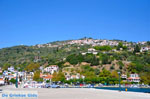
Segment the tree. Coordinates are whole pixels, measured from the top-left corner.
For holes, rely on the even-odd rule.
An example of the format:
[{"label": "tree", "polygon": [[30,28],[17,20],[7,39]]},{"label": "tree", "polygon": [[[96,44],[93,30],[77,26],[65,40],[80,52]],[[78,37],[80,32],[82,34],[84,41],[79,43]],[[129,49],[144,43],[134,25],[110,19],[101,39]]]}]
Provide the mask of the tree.
[{"label": "tree", "polygon": [[5,63],[3,67],[3,70],[7,70],[11,65],[12,64],[6,63]]},{"label": "tree", "polygon": [[50,83],[50,80],[46,80],[46,83]]},{"label": "tree", "polygon": [[33,80],[37,81],[41,81],[40,76],[40,71],[37,71],[34,73]]},{"label": "tree", "polygon": [[69,55],[66,59],[67,63],[68,61],[69,63],[74,65],[79,63],[83,61],[84,57],[80,54],[76,55],[77,54],[73,54]]},{"label": "tree", "polygon": [[117,47],[117,50],[120,50],[120,48],[123,48],[123,43],[121,42],[120,41]]},{"label": "tree", "polygon": [[147,45],[149,45],[150,47],[150,41],[147,41]]},{"label": "tree", "polygon": [[57,64],[59,67],[59,69],[62,69],[64,65],[62,65],[66,62],[62,61],[60,62],[57,63]]},{"label": "tree", "polygon": [[105,84],[105,81],[101,81],[102,84]]},{"label": "tree", "polygon": [[24,69],[28,71],[28,72],[32,72],[38,70],[40,66],[38,63],[31,63]]},{"label": "tree", "polygon": [[123,65],[122,61],[120,61],[118,62],[119,68],[120,69],[122,69],[124,67],[124,63]]},{"label": "tree", "polygon": [[113,70],[115,71],[112,71],[111,76],[114,78],[118,78],[119,76],[117,72],[118,71]]},{"label": "tree", "polygon": [[94,72],[94,69],[92,68],[88,65],[83,65],[82,67],[81,65],[82,73],[87,72]]},{"label": "tree", "polygon": [[136,73],[137,72],[136,68],[136,64],[134,63],[130,63],[128,67],[128,71],[130,71],[132,73]]},{"label": "tree", "polygon": [[16,80],[13,78],[9,81],[14,84],[16,83]]},{"label": "tree", "polygon": [[95,70],[94,68],[95,75],[99,75],[100,71],[97,67]]},{"label": "tree", "polygon": [[140,48],[141,49],[139,45],[137,44],[134,48],[134,53],[139,52],[140,52]]},{"label": "tree", "polygon": [[63,72],[57,72],[59,73],[55,72],[53,74],[52,81],[58,82],[59,81],[64,82],[65,80],[65,76]]},{"label": "tree", "polygon": [[57,81],[57,72],[54,72],[52,77],[52,81]]},{"label": "tree", "polygon": [[109,77],[107,78],[111,77],[111,75],[110,71],[109,71],[105,69],[104,70],[103,69],[101,73],[100,71],[99,77]]},{"label": "tree", "polygon": [[94,66],[99,65],[99,60],[100,59],[96,58],[96,56],[93,56],[93,58],[91,62],[91,65]]},{"label": "tree", "polygon": [[94,55],[92,54],[86,54],[85,58],[84,56],[84,61],[88,63],[91,63],[93,59]]},{"label": "tree", "polygon": [[113,81],[109,81],[109,84],[112,85],[113,83]]},{"label": "tree", "polygon": [[110,67],[111,70],[115,69],[114,64]]},{"label": "tree", "polygon": [[129,48],[127,46],[123,46],[123,50],[127,50]]},{"label": "tree", "polygon": [[102,51],[108,51],[112,50],[112,47],[107,45],[103,46],[95,46],[94,49]]},{"label": "tree", "polygon": [[148,72],[146,73],[140,73],[141,82],[145,84],[146,84],[150,85],[150,73]]},{"label": "tree", "polygon": [[110,58],[107,54],[104,54],[100,57],[102,61],[102,64],[110,64],[111,63]]}]

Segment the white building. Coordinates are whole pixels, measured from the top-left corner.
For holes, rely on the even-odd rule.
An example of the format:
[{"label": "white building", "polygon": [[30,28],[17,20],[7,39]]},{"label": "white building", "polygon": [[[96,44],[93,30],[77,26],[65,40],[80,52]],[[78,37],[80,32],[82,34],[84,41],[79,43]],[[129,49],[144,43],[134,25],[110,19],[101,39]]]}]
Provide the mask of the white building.
[{"label": "white building", "polygon": [[142,47],[140,50],[140,52],[142,52],[150,50],[150,48],[148,47]]},{"label": "white building", "polygon": [[88,52],[94,52],[97,51],[93,48],[90,48],[89,47]]},{"label": "white building", "polygon": [[86,53],[91,53],[95,55],[99,53],[93,48],[91,48],[87,50],[89,51]]},{"label": "white building", "polygon": [[138,74],[130,74],[130,77],[128,78],[127,79],[128,82],[134,82],[139,83],[140,82],[140,78]]},{"label": "white building", "polygon": [[14,67],[12,66],[8,68],[8,71],[13,72],[15,71]]},{"label": "white building", "polygon": [[121,78],[126,79],[127,79],[127,75],[123,74],[122,73]]},{"label": "white building", "polygon": [[86,52],[84,52],[80,54],[85,55],[86,55]]},{"label": "white building", "polygon": [[0,78],[0,85],[4,85],[5,83],[4,79],[2,78]]},{"label": "white building", "polygon": [[80,78],[84,79],[86,77],[84,76],[79,75],[81,74],[71,75],[67,74],[66,76],[66,80],[75,79],[80,79]]},{"label": "white building", "polygon": [[48,72],[52,74],[55,72],[58,72],[59,68],[57,65],[52,65],[50,66],[45,68],[44,71],[44,72]]}]

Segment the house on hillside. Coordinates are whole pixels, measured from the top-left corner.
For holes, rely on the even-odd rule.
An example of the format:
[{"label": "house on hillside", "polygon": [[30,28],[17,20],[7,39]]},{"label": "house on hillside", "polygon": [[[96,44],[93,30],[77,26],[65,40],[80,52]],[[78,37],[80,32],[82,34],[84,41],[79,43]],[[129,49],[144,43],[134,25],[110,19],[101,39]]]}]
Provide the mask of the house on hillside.
[{"label": "house on hillside", "polygon": [[25,73],[25,78],[24,79],[28,80],[28,81],[33,79],[34,73],[35,72],[28,72],[30,73]]},{"label": "house on hillside", "polygon": [[91,53],[95,55],[98,53],[94,48],[89,48],[87,53]]},{"label": "house on hillside", "polygon": [[7,77],[10,79],[8,80],[15,79],[16,79],[16,75],[12,74],[9,74]]},{"label": "house on hillside", "polygon": [[12,66],[8,68],[8,71],[13,72],[15,71],[14,67]]},{"label": "house on hillside", "polygon": [[44,72],[49,72],[47,73],[53,74],[54,72],[58,72],[59,71],[59,67],[56,65],[51,65],[51,66],[44,68]]},{"label": "house on hillside", "polygon": [[140,52],[144,52],[150,50],[150,47],[142,47],[140,50]]},{"label": "house on hillside", "polygon": [[85,55],[86,55],[86,52],[84,52],[80,54]]},{"label": "house on hillside", "polygon": [[139,83],[140,82],[140,78],[138,74],[130,74],[130,77],[128,78],[127,79],[128,82],[132,82]]},{"label": "house on hillside", "polygon": [[49,75],[40,73],[40,78],[44,78],[42,79],[46,82],[48,80],[50,80],[51,82],[52,76],[52,75],[47,74]]},{"label": "house on hillside", "polygon": [[94,52],[97,51],[93,48],[90,48],[89,47],[88,52]]},{"label": "house on hillside", "polygon": [[4,85],[5,83],[4,78],[0,78],[0,85]]},{"label": "house on hillside", "polygon": [[81,77],[81,75],[80,74],[72,75],[67,74],[66,76],[65,74],[66,80],[75,79],[80,79]]},{"label": "house on hillside", "polygon": [[134,52],[134,48],[130,47],[128,47],[128,51],[132,52],[133,50]]},{"label": "house on hillside", "polygon": [[47,81],[47,80],[51,81],[52,77],[52,75],[48,75],[42,78],[44,79],[42,80]]},{"label": "house on hillside", "polygon": [[123,74],[122,73],[121,78],[126,80],[127,79],[127,75]]},{"label": "house on hillside", "polygon": [[5,76],[5,77],[9,75],[10,74],[12,73],[10,71],[9,73],[6,69],[4,72],[3,70],[3,76]]}]

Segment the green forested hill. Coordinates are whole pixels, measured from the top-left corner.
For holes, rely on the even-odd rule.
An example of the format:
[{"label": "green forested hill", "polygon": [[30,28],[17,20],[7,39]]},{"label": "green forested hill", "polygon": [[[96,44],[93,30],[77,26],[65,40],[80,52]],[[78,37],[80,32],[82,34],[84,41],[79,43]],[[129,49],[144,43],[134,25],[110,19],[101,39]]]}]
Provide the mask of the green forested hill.
[{"label": "green forested hill", "polygon": [[61,61],[69,55],[74,53],[75,54],[80,53],[80,51],[88,51],[86,50],[90,47],[88,46],[90,45],[80,46],[80,49],[78,49],[79,45],[63,45],[65,46],[57,47],[40,47],[40,48],[36,46],[15,46],[13,47],[0,49],[0,64],[1,68],[5,63],[8,63],[12,65],[16,65],[21,64],[33,62],[39,59],[41,61],[37,61],[41,64],[47,61],[50,63],[48,64],[55,64],[57,62]]},{"label": "green forested hill", "polygon": [[[120,42],[118,46],[97,46],[93,47],[92,45],[83,44],[85,45],[77,44],[63,44],[67,41],[59,42],[60,41],[56,42],[50,43],[50,45],[56,45],[52,47],[50,47],[46,44],[45,43],[44,47],[39,47],[38,45],[34,46],[17,46],[6,48],[0,49],[0,66],[4,69],[10,66],[15,66],[15,68],[19,68],[20,70],[24,70],[29,64],[35,62],[39,63],[39,65],[43,65],[46,63],[50,64],[48,65],[54,64],[59,65],[59,67],[63,68],[63,65],[66,61],[75,66],[78,65],[83,62],[89,63],[91,67],[96,65],[98,69],[104,69],[106,65],[107,68],[110,67],[109,70],[121,70],[122,72],[131,73],[136,73],[140,74],[141,78],[142,76],[145,82],[146,81],[150,83],[149,79],[150,77],[150,55],[149,51],[143,52],[139,52],[141,47],[139,44],[130,46],[123,46]],[[80,53],[87,52],[89,48],[95,48],[98,53],[99,54],[95,55],[91,53],[87,53],[85,56]],[[134,49],[133,51],[129,51],[129,47]],[[116,69],[116,65],[120,67]],[[125,62],[129,63],[128,65],[123,62]],[[117,51],[112,51],[115,49]],[[122,50],[119,49],[121,48]]]}]

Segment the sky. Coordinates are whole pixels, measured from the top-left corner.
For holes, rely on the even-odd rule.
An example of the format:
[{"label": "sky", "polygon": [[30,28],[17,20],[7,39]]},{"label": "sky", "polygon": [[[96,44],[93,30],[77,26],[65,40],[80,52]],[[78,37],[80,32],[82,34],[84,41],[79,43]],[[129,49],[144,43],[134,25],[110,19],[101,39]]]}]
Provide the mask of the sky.
[{"label": "sky", "polygon": [[85,37],[91,37],[95,39],[117,39],[131,41],[135,42],[140,41],[150,41],[150,0],[0,0],[0,48],[3,48],[22,44],[27,45],[43,44],[48,42],[75,39],[79,39]]}]

